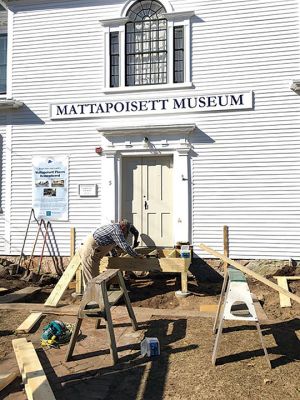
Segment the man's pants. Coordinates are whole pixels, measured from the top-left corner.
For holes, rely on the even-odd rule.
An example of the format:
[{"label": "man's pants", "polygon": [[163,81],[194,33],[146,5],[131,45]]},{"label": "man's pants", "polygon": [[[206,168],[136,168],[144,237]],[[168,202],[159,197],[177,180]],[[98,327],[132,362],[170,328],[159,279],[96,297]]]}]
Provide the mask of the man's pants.
[{"label": "man's pants", "polygon": [[85,289],[88,282],[94,278],[99,275],[99,267],[101,259],[110,251],[116,246],[113,244],[105,246],[99,246],[94,239],[92,234],[88,236],[88,237],[81,247],[80,246],[79,252],[81,259],[83,274],[83,285]]}]

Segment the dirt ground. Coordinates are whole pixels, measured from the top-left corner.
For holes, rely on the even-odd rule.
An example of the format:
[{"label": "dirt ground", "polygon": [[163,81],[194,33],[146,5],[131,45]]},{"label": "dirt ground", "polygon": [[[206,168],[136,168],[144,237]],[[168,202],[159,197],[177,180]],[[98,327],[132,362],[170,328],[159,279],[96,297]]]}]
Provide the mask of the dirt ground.
[{"label": "dirt ground", "polygon": [[[42,364],[46,365],[46,356],[52,364],[49,380],[57,400],[80,399],[125,400],[213,399],[222,400],[250,399],[283,400],[300,398],[300,305],[292,301],[292,308],[280,308],[278,293],[258,282],[248,279],[251,292],[255,294],[269,319],[261,323],[264,340],[271,360],[272,369],[268,369],[255,327],[251,324],[232,322],[226,322],[218,355],[217,366],[212,366],[211,359],[214,337],[212,333],[213,317],[189,317],[189,310],[199,310],[200,305],[217,304],[223,278],[215,274],[207,279],[189,278],[189,290],[192,294],[185,298],[177,298],[174,293],[181,288],[179,278],[173,275],[152,274],[146,277],[130,279],[127,283],[131,300],[136,310],[137,318],[147,308],[153,308],[153,315],[145,322],[141,324],[137,336],[131,338],[132,342],[120,349],[120,363],[111,367],[107,352],[90,356],[90,364],[80,370],[80,360],[72,365],[68,371],[66,364],[52,362],[59,356],[58,350],[52,349],[48,352],[43,350],[38,351]],[[14,330],[28,315],[26,311],[12,312],[0,311],[0,358],[4,366],[6,361],[14,358],[10,341],[15,338]],[[161,350],[160,356],[153,358],[142,358],[140,354],[140,342],[144,336],[159,338]],[[20,378],[0,393],[0,399],[25,400]],[[34,334],[35,349],[39,347],[38,338],[47,322],[58,317],[48,315],[37,327]],[[289,283],[291,291],[300,296],[300,280]],[[49,293],[52,288],[46,288],[33,300],[40,303]],[[186,310],[186,317],[174,318],[171,313],[177,310]],[[64,295],[63,303],[70,303],[70,291]],[[156,315],[155,310],[165,311],[165,315]],[[32,340],[32,335],[22,335]],[[1,287],[6,283],[1,281]]]}]

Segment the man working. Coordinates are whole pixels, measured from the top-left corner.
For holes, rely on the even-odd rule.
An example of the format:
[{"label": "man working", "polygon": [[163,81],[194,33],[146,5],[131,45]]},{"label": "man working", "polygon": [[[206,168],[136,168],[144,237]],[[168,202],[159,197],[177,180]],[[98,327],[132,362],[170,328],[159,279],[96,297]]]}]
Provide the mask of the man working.
[{"label": "man working", "polygon": [[99,275],[99,268],[100,260],[117,246],[133,257],[138,258],[144,258],[144,256],[135,252],[131,246],[127,243],[126,239],[130,231],[134,236],[134,247],[138,244],[137,240],[138,236],[138,232],[130,222],[124,219],[119,222],[103,226],[95,230],[93,234],[89,235],[87,239],[83,244],[79,250],[83,269],[83,283],[85,288],[89,281]]}]

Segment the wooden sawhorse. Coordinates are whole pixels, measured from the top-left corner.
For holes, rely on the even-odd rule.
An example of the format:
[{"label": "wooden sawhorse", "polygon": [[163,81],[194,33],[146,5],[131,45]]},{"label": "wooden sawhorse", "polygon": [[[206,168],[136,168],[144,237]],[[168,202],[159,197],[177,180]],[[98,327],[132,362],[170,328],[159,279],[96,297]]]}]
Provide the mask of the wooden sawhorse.
[{"label": "wooden sawhorse", "polygon": [[[122,273],[117,269],[111,269],[104,272],[89,282],[83,295],[79,308],[77,320],[70,340],[65,359],[67,362],[71,359],[82,322],[84,318],[92,318],[96,320],[95,328],[98,329],[102,317],[105,321],[110,351],[112,358],[113,364],[117,364],[118,358],[117,350],[110,308],[122,297],[124,297],[126,307],[134,330],[138,329],[137,323],[134,312],[132,308],[126,287],[123,278]],[[119,285],[119,290],[108,291],[109,283],[115,282],[116,278]]]},{"label": "wooden sawhorse", "polygon": [[[249,288],[244,273],[233,267],[228,267],[225,273],[224,280],[222,288],[215,321],[213,329],[213,333],[217,333],[213,350],[212,361],[213,365],[215,365],[223,327],[224,320],[249,321],[255,322],[259,337],[269,368],[271,368],[271,364],[269,358],[264,342],[258,319]],[[233,305],[240,302],[247,305],[248,311],[247,315],[242,315],[234,314],[232,310]]]}]

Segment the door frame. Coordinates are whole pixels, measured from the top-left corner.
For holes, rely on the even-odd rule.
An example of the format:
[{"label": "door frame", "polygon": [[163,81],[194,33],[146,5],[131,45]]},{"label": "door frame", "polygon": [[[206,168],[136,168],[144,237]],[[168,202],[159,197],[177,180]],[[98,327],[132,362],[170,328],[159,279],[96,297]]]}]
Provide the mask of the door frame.
[{"label": "door frame", "polygon": [[[191,241],[191,237],[192,233],[191,224],[192,207],[191,202],[191,146],[189,140],[189,135],[195,130],[195,124],[189,125],[179,125],[115,128],[102,128],[97,130],[102,133],[104,141],[103,146],[102,169],[105,173],[101,185],[101,192],[106,194],[102,196],[102,223],[105,224],[119,220],[121,218],[122,206],[122,161],[124,157],[145,156],[158,156],[171,155],[173,158],[173,243],[180,242]],[[148,140],[145,147],[145,136]]]},{"label": "door frame", "polygon": [[[138,159],[147,158],[147,159],[154,158],[162,158],[167,157],[171,160],[172,166],[172,188],[173,190],[174,179],[173,166],[174,162],[173,158],[174,158],[172,154],[168,154],[164,153],[165,154],[145,155],[136,155],[126,154],[128,155],[122,157],[121,160],[121,168],[120,195],[121,199],[123,199],[123,189],[125,185],[124,184],[124,175],[126,174],[124,162],[125,159],[134,159],[134,158]],[[127,218],[125,214],[124,216],[122,212],[123,206],[122,202],[123,201],[119,202],[119,207],[120,209],[119,214],[121,217],[125,217]],[[172,212],[172,217],[173,215],[174,199],[174,190],[172,194],[171,204],[170,204]],[[174,218],[172,218],[172,225],[173,235],[171,236],[174,236],[174,230],[173,228]],[[174,244],[174,237],[172,237],[172,244]]]}]

